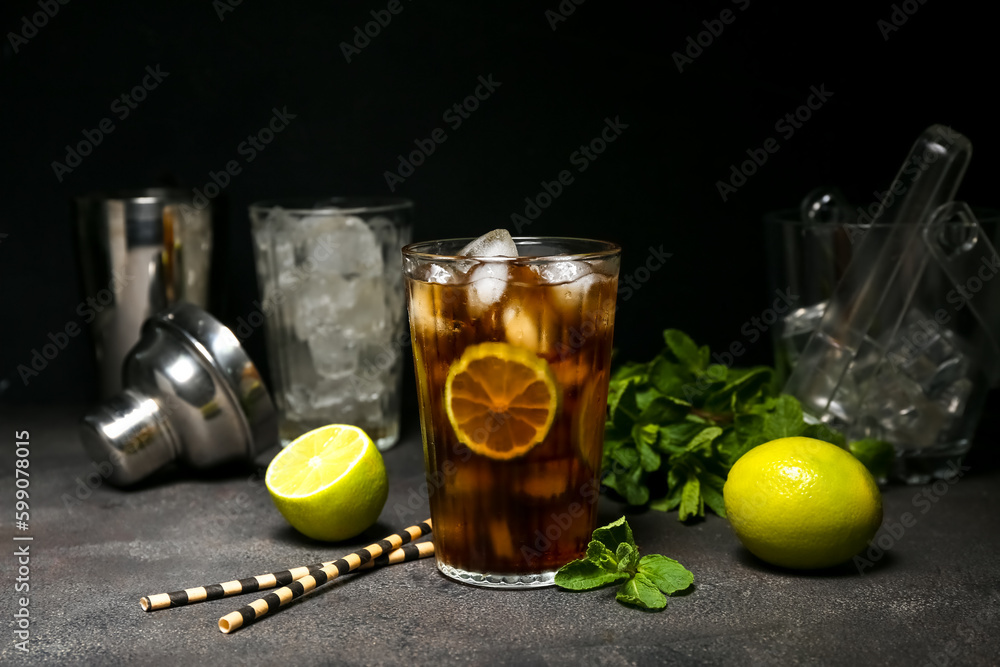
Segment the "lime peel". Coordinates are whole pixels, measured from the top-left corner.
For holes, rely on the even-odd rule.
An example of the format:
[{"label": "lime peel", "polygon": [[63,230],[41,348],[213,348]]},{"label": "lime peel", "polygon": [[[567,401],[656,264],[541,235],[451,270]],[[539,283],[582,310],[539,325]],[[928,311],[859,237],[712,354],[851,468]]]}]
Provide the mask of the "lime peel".
[{"label": "lime peel", "polygon": [[724,488],[725,509],[732,528],[744,546],[756,556],[772,564],[795,569],[815,569],[833,566],[848,560],[863,549],[876,534],[883,516],[881,495],[870,471],[847,451],[827,442],[805,437],[789,437],[770,441],[748,451],[734,464]]}]

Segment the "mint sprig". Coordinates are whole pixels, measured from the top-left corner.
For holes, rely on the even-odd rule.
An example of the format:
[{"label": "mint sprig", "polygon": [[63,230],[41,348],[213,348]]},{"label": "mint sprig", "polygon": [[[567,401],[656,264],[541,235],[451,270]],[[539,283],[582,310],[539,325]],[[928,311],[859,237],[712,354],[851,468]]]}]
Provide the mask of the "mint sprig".
[{"label": "mint sprig", "polygon": [[[792,396],[779,393],[771,367],[734,368],[712,363],[708,346],[698,346],[684,333],[670,328],[664,332],[665,348],[649,363],[627,363],[616,369],[610,380],[603,460],[603,483],[630,504],[663,511],[678,510],[679,521],[704,517],[706,507],[725,518],[722,488],[730,468],[750,448],[781,437],[806,436],[845,446],[844,436],[824,424],[810,424],[805,421],[800,403]],[[850,449],[877,474],[891,462],[891,448],[861,441]]]},{"label": "mint sprig", "polygon": [[890,443],[875,439],[864,439],[850,443],[849,449],[854,456],[865,465],[876,479],[885,478],[891,469],[895,454],[893,447]]},{"label": "mint sprig", "polygon": [[694,581],[693,575],[675,560],[656,554],[641,556],[626,518],[622,518],[594,531],[584,559],[575,560],[565,565],[556,572],[555,584],[569,590],[590,590],[612,584],[623,583],[616,596],[619,602],[647,609],[662,609],[666,607],[666,596],[688,588]]}]

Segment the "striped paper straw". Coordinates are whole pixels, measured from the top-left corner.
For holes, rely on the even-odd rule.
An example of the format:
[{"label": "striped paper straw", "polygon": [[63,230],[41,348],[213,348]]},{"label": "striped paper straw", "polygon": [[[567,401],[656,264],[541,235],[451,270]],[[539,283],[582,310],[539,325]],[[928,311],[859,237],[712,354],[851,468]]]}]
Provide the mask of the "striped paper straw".
[{"label": "striped paper straw", "polygon": [[[140,598],[140,604],[144,611],[150,612],[167,608],[171,608],[263,590],[290,583],[332,564],[337,561],[329,561],[321,563],[206,586],[196,587],[170,593],[161,593]],[[432,542],[407,545],[384,554],[360,566],[359,570],[411,561],[434,555],[434,546]]]},{"label": "striped paper straw", "polygon": [[[218,623],[220,631],[227,634],[253,622],[270,612],[276,610],[317,587],[347,573],[358,569],[363,565],[380,557],[386,553],[391,560],[391,551],[400,550],[401,546],[431,532],[432,528],[431,519],[419,523],[346,556],[300,578],[283,587],[260,598],[236,611],[230,613],[221,618]],[[432,545],[428,550],[425,546],[426,556],[433,552]],[[414,545],[418,550],[427,543]],[[405,560],[405,554],[398,559]]]}]

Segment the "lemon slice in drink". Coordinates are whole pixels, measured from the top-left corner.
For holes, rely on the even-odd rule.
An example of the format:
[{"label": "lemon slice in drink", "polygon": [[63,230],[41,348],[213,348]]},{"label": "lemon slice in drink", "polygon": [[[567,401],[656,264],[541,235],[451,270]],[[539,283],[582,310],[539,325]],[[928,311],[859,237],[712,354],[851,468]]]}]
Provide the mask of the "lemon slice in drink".
[{"label": "lemon slice in drink", "polygon": [[449,420],[459,439],[474,452],[498,460],[512,459],[526,454],[546,437],[556,414],[558,395],[554,376],[547,362],[529,350],[504,343],[491,342],[470,346],[451,367],[445,383],[445,405]]},{"label": "lemon slice in drink", "polygon": [[367,434],[358,427],[347,425],[328,425],[304,434],[292,442],[271,461],[265,476],[265,484],[276,507],[289,523],[301,533],[314,539],[328,541],[341,541],[356,536],[375,523],[387,499],[388,485],[386,470],[381,454]]}]

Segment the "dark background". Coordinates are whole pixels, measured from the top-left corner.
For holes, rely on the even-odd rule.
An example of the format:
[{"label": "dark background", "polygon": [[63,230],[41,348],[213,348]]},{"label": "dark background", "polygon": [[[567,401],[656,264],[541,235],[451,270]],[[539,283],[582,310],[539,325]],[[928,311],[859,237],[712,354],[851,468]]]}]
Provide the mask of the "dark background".
[{"label": "dark background", "polygon": [[[886,38],[878,23],[895,12],[892,3],[802,5],[758,2],[582,3],[553,30],[545,13],[559,2],[477,4],[402,0],[403,10],[348,63],[339,47],[388,3],[279,3],[248,0],[230,8],[227,1],[70,2],[15,51],[9,34],[23,32],[23,18],[40,12],[37,1],[14,0],[3,4],[0,122],[3,134],[3,213],[0,228],[0,402],[87,402],[96,398],[91,341],[80,335],[26,387],[15,369],[54,332],[79,319],[75,308],[84,299],[72,237],[72,197],[91,191],[166,184],[199,189],[231,159],[244,167],[213,202],[217,227],[212,309],[228,325],[252,310],[257,293],[246,210],[257,199],[303,195],[390,194],[383,174],[440,126],[449,137],[394,193],[416,201],[415,239],[468,236],[502,226],[564,168],[576,178],[525,233],[607,238],[624,246],[622,275],[632,275],[654,245],[673,255],[618,311],[616,342],[628,358],[645,359],[662,346],[661,329],[677,326],[718,350],[740,340],[749,350],[737,363],[772,362],[768,338],[749,344],[740,327],[770,304],[760,216],[768,210],[793,206],[813,187],[835,183],[857,204],[868,203],[889,184],[916,136],[931,123],[947,123],[973,140],[976,153],[959,197],[981,205],[996,205],[994,166],[1000,156],[993,75],[997,62],[993,17],[937,1],[904,3],[913,14]],[[724,203],[715,184],[772,136],[781,148]],[[106,117],[116,128],[60,183],[51,166]],[[569,155],[599,134],[609,116],[629,126],[584,173],[576,172]],[[275,106],[296,117],[250,164],[236,146],[268,123]],[[112,113],[111,101],[140,83],[148,66],[170,73],[125,120]],[[441,115],[490,75],[502,85],[456,130]],[[727,8],[736,18],[680,73],[672,58]],[[774,123],[805,102],[813,85],[833,94],[792,137],[781,136]],[[263,335],[248,339],[251,356],[264,359]],[[406,378],[406,403],[413,403],[412,379]]]}]

